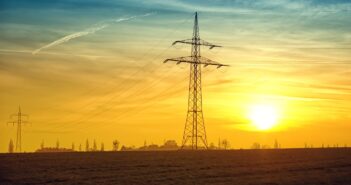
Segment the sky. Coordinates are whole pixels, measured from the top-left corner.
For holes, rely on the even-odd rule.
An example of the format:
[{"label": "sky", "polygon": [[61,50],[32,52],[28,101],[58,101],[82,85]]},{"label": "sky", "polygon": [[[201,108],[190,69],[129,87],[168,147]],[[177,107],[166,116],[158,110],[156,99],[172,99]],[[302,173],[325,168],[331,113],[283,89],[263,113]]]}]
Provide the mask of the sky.
[{"label": "sky", "polygon": [[[107,150],[112,149],[112,141],[116,139],[126,146],[142,146],[145,140],[148,144],[162,144],[165,140],[173,139],[181,143],[187,108],[189,66],[185,64],[163,63],[166,58],[190,55],[190,47],[185,45],[170,46],[173,41],[191,38],[195,11],[199,12],[200,38],[224,47],[211,49],[201,47],[201,55],[221,63],[231,65],[226,68],[207,67],[202,69],[203,110],[209,143],[217,143],[219,138],[228,139],[233,148],[249,148],[255,142],[272,146],[276,138],[285,147],[303,147],[305,143],[315,146],[328,145],[351,145],[351,79],[351,2],[346,0],[279,0],[275,1],[255,0],[171,0],[167,1],[157,0],[140,1],[134,0],[52,0],[22,0],[10,1],[0,0],[0,152],[7,152],[9,140],[16,140],[16,127],[8,123],[11,114],[16,113],[21,105],[22,112],[29,115],[29,123],[22,126],[22,150],[29,152],[38,149],[44,140],[45,146],[54,146],[58,140],[61,146],[69,148],[72,143],[84,145],[87,139],[91,142],[104,143]],[[274,126],[266,131],[253,127],[249,116],[251,108],[256,106],[273,107],[277,118]]]}]

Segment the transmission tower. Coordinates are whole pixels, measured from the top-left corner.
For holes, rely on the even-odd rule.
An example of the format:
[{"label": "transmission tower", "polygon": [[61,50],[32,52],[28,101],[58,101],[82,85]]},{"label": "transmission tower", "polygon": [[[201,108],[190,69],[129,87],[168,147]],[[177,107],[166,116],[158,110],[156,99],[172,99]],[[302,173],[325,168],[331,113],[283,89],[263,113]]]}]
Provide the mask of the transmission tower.
[{"label": "transmission tower", "polygon": [[22,124],[28,123],[29,122],[22,119],[22,118],[26,117],[28,119],[29,116],[27,114],[23,114],[21,111],[20,105],[19,108],[18,113],[12,114],[10,117],[10,118],[12,121],[7,122],[13,124],[13,127],[16,123],[17,125],[17,132],[16,143],[16,147],[15,145],[16,152],[21,152],[22,150],[22,141],[21,143],[22,137]]},{"label": "transmission tower", "polygon": [[188,93],[188,108],[185,126],[183,135],[182,144],[182,149],[185,147],[191,146],[191,149],[196,150],[202,145],[206,148],[208,148],[206,133],[202,108],[202,99],[201,76],[201,64],[205,67],[210,66],[215,66],[219,68],[223,66],[228,66],[211,60],[201,56],[200,53],[200,46],[205,46],[210,48],[208,49],[212,49],[216,47],[222,47],[217,45],[212,44],[200,39],[198,21],[198,15],[195,11],[195,17],[193,31],[193,35],[192,39],[181,40],[175,41],[172,45],[179,43],[185,44],[189,44],[192,46],[191,51],[191,55],[189,56],[174,58],[165,59],[164,63],[171,61],[176,62],[176,64],[184,63],[188,63],[190,66],[189,95]]}]

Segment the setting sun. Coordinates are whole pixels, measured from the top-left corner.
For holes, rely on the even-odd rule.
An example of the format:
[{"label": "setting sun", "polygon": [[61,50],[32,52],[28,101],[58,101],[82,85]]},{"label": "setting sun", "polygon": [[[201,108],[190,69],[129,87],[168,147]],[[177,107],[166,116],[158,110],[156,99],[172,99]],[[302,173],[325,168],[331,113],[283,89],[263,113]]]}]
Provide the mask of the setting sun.
[{"label": "setting sun", "polygon": [[249,118],[256,129],[262,130],[266,130],[270,129],[276,125],[278,120],[278,115],[276,107],[275,107],[271,105],[255,105],[251,107],[249,111]]}]

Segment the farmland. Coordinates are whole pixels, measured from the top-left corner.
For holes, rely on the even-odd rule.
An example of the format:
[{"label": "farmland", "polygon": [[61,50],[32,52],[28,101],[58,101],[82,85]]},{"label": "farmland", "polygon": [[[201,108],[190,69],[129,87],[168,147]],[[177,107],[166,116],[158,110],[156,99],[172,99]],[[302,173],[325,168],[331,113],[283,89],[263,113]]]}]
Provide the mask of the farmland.
[{"label": "farmland", "polygon": [[351,148],[330,148],[328,149],[306,149],[252,150],[212,151],[160,151],[156,152],[148,151],[141,152],[137,151],[123,152],[85,152],[63,153],[36,153],[14,154],[0,154],[0,184],[136,184],[140,185],[167,184],[180,184],[184,185],[197,184],[203,185],[208,184],[268,185],[313,184],[351,185]]}]

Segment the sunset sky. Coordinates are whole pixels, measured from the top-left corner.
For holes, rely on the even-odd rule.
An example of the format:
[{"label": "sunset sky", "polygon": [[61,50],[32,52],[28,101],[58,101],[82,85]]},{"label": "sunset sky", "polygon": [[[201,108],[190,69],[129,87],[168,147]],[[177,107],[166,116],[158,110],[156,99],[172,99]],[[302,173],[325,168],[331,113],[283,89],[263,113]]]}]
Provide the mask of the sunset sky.
[{"label": "sunset sky", "polygon": [[[72,143],[84,145],[87,138],[91,142],[95,139],[98,144],[104,142],[107,150],[112,149],[112,140],[117,139],[124,145],[142,146],[144,142],[162,144],[164,140],[173,139],[181,143],[187,108],[189,66],[185,64],[163,63],[164,59],[190,55],[190,47],[185,45],[170,46],[173,41],[191,38],[195,11],[199,12],[200,38],[224,47],[211,49],[201,48],[201,55],[231,67],[225,68],[208,67],[203,69],[203,108],[208,138],[208,142],[217,144],[218,138],[227,138],[233,148],[248,148],[255,142],[272,146],[276,138],[285,147],[303,147],[305,142],[316,147],[323,145],[351,145],[351,2],[347,0],[279,0],[275,1],[231,0],[194,0],[190,1],[176,0],[150,0],[146,1],[126,0],[62,0],[58,1],[38,0],[20,0],[12,1],[0,0],[0,152],[6,152],[10,139],[16,140],[16,127],[8,123],[10,114],[17,113],[19,104],[24,114],[29,114],[30,123],[23,126],[22,147],[24,151],[35,151],[43,140],[46,146],[55,146],[56,141],[60,140],[60,146],[70,148]],[[250,114],[257,107],[272,107],[277,121],[271,128],[264,130],[254,126]]]}]

